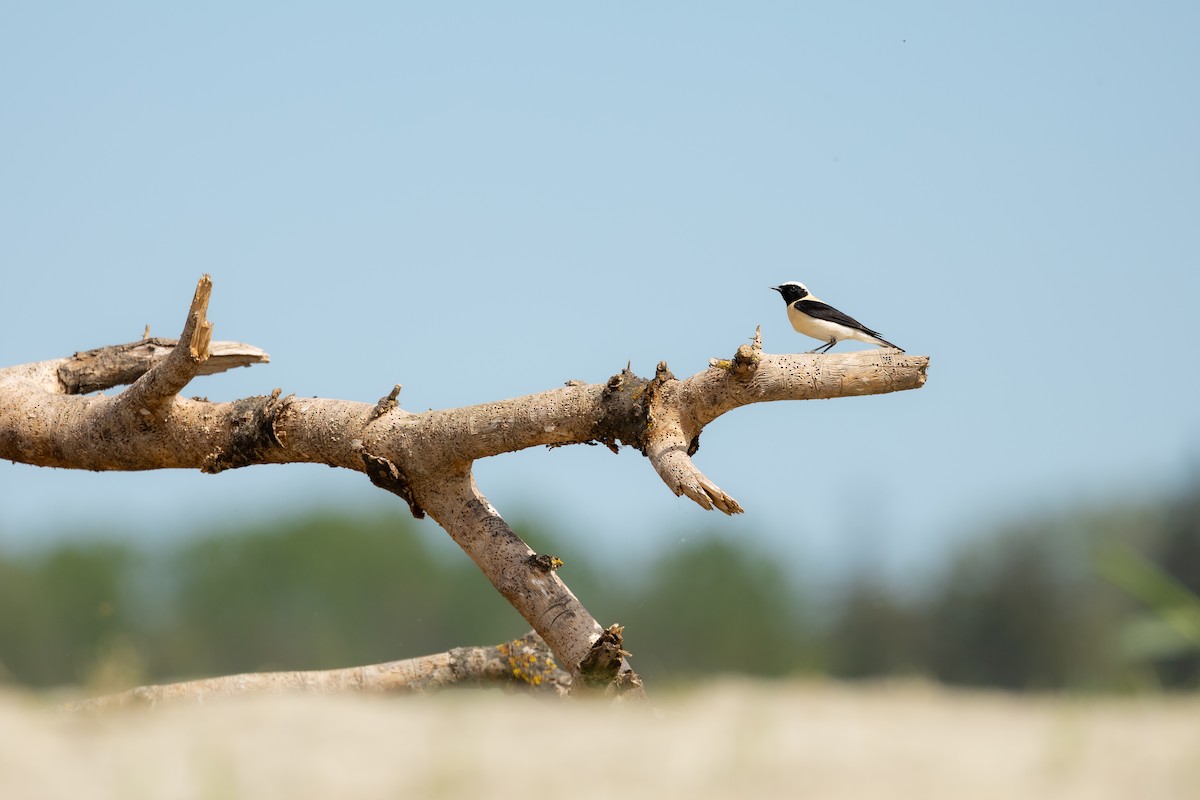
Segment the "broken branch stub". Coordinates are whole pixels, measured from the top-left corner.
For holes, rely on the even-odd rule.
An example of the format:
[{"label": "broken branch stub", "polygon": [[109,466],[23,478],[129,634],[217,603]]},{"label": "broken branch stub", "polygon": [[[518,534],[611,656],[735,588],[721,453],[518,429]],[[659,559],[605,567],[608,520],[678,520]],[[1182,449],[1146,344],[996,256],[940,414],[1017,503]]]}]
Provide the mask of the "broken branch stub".
[{"label": "broken branch stub", "polygon": [[207,307],[211,295],[212,283],[209,275],[205,274],[198,283],[191,303],[178,346],[171,349],[162,360],[154,364],[121,395],[121,401],[139,411],[145,409],[154,414],[160,413],[198,373],[201,366],[209,357],[209,346],[212,334],[212,325],[207,318]]}]

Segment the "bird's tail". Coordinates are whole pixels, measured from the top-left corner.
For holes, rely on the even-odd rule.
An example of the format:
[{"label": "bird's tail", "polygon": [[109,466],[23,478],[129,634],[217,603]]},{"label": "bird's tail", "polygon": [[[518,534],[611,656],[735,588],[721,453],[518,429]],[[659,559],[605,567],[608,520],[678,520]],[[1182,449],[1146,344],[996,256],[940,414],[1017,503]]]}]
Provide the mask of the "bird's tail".
[{"label": "bird's tail", "polygon": [[905,350],[875,334],[873,334],[874,341],[881,346],[895,349],[901,352],[905,352]]}]

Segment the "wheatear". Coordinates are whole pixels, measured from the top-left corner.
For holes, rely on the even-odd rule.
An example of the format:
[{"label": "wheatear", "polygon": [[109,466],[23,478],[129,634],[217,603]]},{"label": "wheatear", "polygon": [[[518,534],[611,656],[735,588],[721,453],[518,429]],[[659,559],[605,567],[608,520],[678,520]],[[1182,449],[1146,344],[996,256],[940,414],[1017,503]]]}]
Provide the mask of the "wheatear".
[{"label": "wheatear", "polygon": [[797,332],[825,342],[826,343],[808,353],[827,352],[841,340],[851,339],[904,351],[896,345],[882,338],[878,332],[868,328],[853,318],[811,295],[804,284],[797,282],[788,282],[771,288],[780,292],[786,305],[789,321]]}]

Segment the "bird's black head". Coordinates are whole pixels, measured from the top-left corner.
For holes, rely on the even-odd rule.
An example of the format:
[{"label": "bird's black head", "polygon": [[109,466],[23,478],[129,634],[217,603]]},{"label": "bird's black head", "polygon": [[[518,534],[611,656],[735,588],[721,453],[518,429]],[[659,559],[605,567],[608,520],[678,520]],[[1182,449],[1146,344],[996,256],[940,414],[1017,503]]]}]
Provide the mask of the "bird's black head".
[{"label": "bird's black head", "polygon": [[802,283],[796,282],[788,282],[771,288],[777,291],[782,295],[784,302],[788,305],[810,295],[807,289]]}]

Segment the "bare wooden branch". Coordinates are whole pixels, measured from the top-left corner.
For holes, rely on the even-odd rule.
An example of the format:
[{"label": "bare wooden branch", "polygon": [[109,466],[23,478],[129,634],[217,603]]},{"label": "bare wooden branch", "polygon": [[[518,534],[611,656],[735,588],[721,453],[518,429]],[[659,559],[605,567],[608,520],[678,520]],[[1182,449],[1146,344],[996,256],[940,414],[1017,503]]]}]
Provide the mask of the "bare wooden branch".
[{"label": "bare wooden branch", "polygon": [[[498,590],[544,639],[561,663],[574,675],[603,629],[553,569],[546,569],[544,559],[519,538],[480,491],[470,473],[466,471],[453,475],[445,475],[424,494],[424,507],[476,564]],[[632,674],[625,688],[640,692],[641,682]],[[633,673],[626,662],[623,668]]]},{"label": "bare wooden branch", "polygon": [[[729,360],[713,359],[708,369],[680,381],[661,362],[653,379],[637,377],[628,366],[601,385],[575,381],[542,393],[461,408],[411,413],[397,407],[399,387],[376,403],[271,395],[218,403],[178,395],[195,376],[267,360],[266,353],[246,345],[214,346],[207,308],[212,282],[205,275],[198,285],[178,344],[151,339],[117,348],[0,370],[0,457],[33,465],[95,470],[196,469],[211,473],[255,464],[311,462],[364,472],[375,484],[404,498],[416,516],[428,512],[453,538],[542,637],[567,671],[575,675],[605,631],[553,571],[543,570],[536,554],[516,536],[475,485],[471,465],[479,459],[541,445],[603,444],[614,450],[623,444],[641,451],[670,490],[708,509],[739,514],[742,506],[702,473],[693,462],[703,427],[731,409],[757,402],[827,398],[893,392],[923,386],[929,359],[892,350],[813,355],[773,355],[762,352],[761,331]],[[79,393],[129,382],[133,384],[115,397],[83,396]],[[640,685],[622,655],[623,685]]]},{"label": "bare wooden branch", "polygon": [[427,694],[449,688],[468,687],[497,687],[517,691],[567,693],[571,677],[557,666],[549,649],[536,633],[532,632],[519,639],[492,646],[456,648],[447,652],[417,658],[352,668],[317,671],[250,673],[169,684],[138,687],[121,693],[62,704],[62,710],[76,712],[97,712],[132,707],[154,707],[179,703],[198,704],[250,694],[279,693],[392,693]]}]

